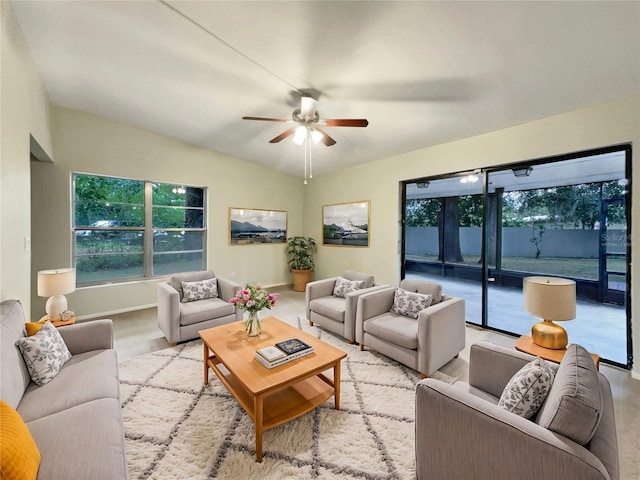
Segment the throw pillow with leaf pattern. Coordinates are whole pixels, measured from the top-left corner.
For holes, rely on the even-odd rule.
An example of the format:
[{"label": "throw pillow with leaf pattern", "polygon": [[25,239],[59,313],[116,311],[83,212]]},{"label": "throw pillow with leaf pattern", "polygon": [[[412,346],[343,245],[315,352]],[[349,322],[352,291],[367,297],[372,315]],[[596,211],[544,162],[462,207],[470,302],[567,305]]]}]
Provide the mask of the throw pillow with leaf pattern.
[{"label": "throw pillow with leaf pattern", "polygon": [[340,298],[345,298],[348,294],[364,288],[364,281],[353,281],[346,279],[342,277],[338,277],[336,280],[333,292],[333,295]]},{"label": "throw pillow with leaf pattern", "polygon": [[183,296],[182,301],[183,303],[205,299],[218,297],[217,280],[214,278],[205,280],[193,282],[182,282]]},{"label": "throw pillow with leaf pattern", "polygon": [[554,380],[555,375],[552,369],[545,360],[538,357],[524,366],[510,379],[502,393],[498,405],[506,410],[528,419],[534,416],[544,402],[548,394]]},{"label": "throw pillow with leaf pattern", "polygon": [[72,356],[57,329],[48,320],[39,332],[33,336],[17,339],[16,344],[20,350],[32,380],[38,385],[42,386],[50,382],[57,374],[62,367]]},{"label": "throw pillow with leaf pattern", "polygon": [[401,315],[417,319],[419,314],[423,309],[428,308],[432,303],[434,297],[430,294],[424,294],[409,292],[400,288],[397,288],[394,297],[394,301],[391,308],[391,312]]}]

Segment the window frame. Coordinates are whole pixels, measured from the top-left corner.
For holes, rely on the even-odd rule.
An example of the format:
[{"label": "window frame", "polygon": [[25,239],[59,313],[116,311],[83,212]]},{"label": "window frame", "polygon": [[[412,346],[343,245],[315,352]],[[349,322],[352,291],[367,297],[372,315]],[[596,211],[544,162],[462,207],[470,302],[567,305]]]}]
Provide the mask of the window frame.
[{"label": "window frame", "polygon": [[[142,232],[142,275],[122,277],[112,277],[99,280],[87,281],[80,281],[76,275],[76,286],[81,287],[105,285],[150,280],[166,277],[177,272],[154,274],[154,255],[171,255],[202,252],[202,263],[199,270],[205,270],[208,263],[207,241],[208,237],[208,187],[204,186],[160,181],[142,180],[133,178],[82,172],[71,172],[71,244],[73,266],[77,268],[77,231],[85,231]],[[76,226],[76,179],[81,176],[100,177],[116,180],[140,182],[143,188],[143,226]],[[178,205],[174,207],[159,205],[155,205],[155,207],[194,209],[202,210],[202,227],[154,227],[153,222],[153,185],[168,185],[185,188],[193,188],[202,190],[202,207],[195,207]],[[202,232],[202,248],[195,250],[184,250],[154,251],[154,235],[158,232]],[[118,253],[102,253],[98,256],[110,256]]]}]

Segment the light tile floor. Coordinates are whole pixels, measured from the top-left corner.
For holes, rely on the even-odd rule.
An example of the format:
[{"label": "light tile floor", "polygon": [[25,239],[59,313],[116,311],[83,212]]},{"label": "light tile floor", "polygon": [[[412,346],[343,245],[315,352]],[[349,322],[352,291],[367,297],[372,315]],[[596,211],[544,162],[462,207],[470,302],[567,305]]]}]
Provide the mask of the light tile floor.
[{"label": "light tile floor", "polygon": [[[570,343],[578,343],[590,351],[599,354],[601,358],[627,365],[627,350],[626,313],[624,307],[602,304],[594,301],[578,299],[576,307],[576,318],[571,321],[558,322],[568,333]],[[524,311],[522,290],[518,288],[502,287],[490,285],[488,293],[488,311],[489,325],[500,330],[529,335],[531,326],[541,320]],[[415,279],[424,279],[440,283],[444,293],[465,299],[467,320],[476,324],[481,324],[482,292],[480,283],[474,281],[439,277],[430,275],[408,272],[405,277]]]},{"label": "light tile floor", "polygon": [[[632,379],[627,370],[601,364],[600,370],[607,378],[611,384],[614,399],[616,422],[620,454],[621,480],[640,479],[640,381]],[[115,328],[115,345],[120,360],[168,347],[168,343],[156,324],[156,308],[151,308],[112,316]],[[476,341],[487,341],[513,348],[517,337],[504,335],[488,330],[484,330],[474,326],[467,326],[466,347],[457,359],[453,360],[440,369],[444,373],[464,381],[468,378],[468,366],[470,345]],[[290,287],[284,286],[271,290],[280,292],[280,299],[271,313],[275,316],[304,315],[304,307],[305,297],[304,293],[294,292]]]}]

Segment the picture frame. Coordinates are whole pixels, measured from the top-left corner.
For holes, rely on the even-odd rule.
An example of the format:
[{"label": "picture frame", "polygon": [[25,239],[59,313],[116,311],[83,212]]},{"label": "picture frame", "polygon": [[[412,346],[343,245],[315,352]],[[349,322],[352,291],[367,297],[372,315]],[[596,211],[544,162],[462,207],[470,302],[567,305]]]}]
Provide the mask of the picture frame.
[{"label": "picture frame", "polygon": [[322,209],[323,235],[322,245],[329,246],[362,247],[369,247],[370,241],[370,201],[366,200],[357,202],[323,205]]},{"label": "picture frame", "polygon": [[275,244],[284,244],[287,240],[287,211],[246,208],[229,207],[229,245],[234,246],[238,245]]}]

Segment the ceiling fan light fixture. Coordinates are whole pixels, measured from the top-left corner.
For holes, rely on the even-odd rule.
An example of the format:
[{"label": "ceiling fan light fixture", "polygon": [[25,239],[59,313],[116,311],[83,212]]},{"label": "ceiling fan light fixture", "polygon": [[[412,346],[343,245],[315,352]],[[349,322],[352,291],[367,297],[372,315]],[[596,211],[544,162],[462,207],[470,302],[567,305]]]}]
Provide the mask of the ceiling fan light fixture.
[{"label": "ceiling fan light fixture", "polygon": [[324,135],[320,132],[314,129],[310,129],[311,137],[314,143],[318,143],[322,140],[323,136]]},{"label": "ceiling fan light fixture", "polygon": [[297,127],[294,134],[293,141],[296,145],[302,146],[304,144],[305,140],[307,137],[307,128],[304,126],[300,126],[298,127]]},{"label": "ceiling fan light fixture", "polygon": [[311,97],[305,96],[301,96],[301,116],[309,120],[315,116],[317,104],[317,100],[316,100]]}]

